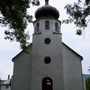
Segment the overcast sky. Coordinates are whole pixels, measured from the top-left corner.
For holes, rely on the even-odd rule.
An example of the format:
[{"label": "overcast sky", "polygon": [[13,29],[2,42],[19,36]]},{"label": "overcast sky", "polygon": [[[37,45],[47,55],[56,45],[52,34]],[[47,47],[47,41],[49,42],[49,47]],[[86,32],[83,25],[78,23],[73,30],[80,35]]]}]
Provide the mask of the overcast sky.
[{"label": "overcast sky", "polygon": [[[89,61],[90,57],[90,29],[89,31],[90,27],[90,23],[89,23],[87,28],[83,32],[82,36],[80,36],[76,35],[75,27],[74,24],[70,24],[66,25],[64,23],[61,27],[62,36],[63,42],[67,44],[67,45],[73,49],[82,56],[83,56],[84,59],[83,59],[82,63],[83,73],[89,74],[90,72],[89,73],[88,68],[90,68],[90,59]],[[11,76],[13,72],[13,65],[12,58],[20,52],[21,50],[18,43],[14,41],[12,42],[2,39],[4,38],[4,30],[8,29],[5,27],[0,26],[0,78],[3,79],[7,79],[9,73]],[[60,14],[60,19],[65,18],[67,17],[65,13],[64,6],[69,3],[73,3],[71,2],[76,0],[51,0],[50,1],[50,5],[53,5],[54,6],[59,10]],[[29,32],[31,38],[33,31],[33,25],[29,24],[29,27],[28,25],[27,29]],[[30,13],[34,15],[34,11],[39,7],[33,7],[33,9],[31,8],[32,9],[27,11],[29,12],[27,13],[32,12]],[[42,5],[44,4],[44,0],[41,0]],[[31,39],[30,42],[32,41]],[[90,20],[90,17],[89,18]]]}]

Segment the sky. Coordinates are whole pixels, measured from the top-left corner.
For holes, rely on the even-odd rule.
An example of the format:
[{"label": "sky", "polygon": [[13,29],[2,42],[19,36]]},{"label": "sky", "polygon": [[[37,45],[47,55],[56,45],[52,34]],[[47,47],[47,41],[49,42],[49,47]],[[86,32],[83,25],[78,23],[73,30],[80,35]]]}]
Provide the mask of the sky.
[{"label": "sky", "polygon": [[[83,31],[81,36],[76,35],[76,28],[74,24],[73,23],[71,24],[62,24],[61,29],[62,37],[62,41],[66,44],[71,48],[81,55],[82,56],[83,56],[82,66],[82,70],[84,74],[90,74],[90,71],[88,70],[90,67],[90,36],[89,38],[90,34],[90,23],[89,23],[87,28]],[[7,79],[9,74],[12,75],[13,73],[13,65],[12,58],[15,56],[21,51],[19,43],[15,41],[9,41],[4,39],[4,31],[8,29],[8,28],[1,25],[0,28],[0,78],[3,79]],[[60,16],[59,20],[63,20],[62,19],[67,17],[66,13],[64,9],[64,6],[69,3],[73,3],[75,0],[49,0],[50,1],[50,5],[54,6],[55,7],[59,10],[60,14]],[[33,29],[33,25],[31,24],[29,24],[26,30],[29,34],[30,36],[30,40],[28,41],[32,42]],[[35,10],[39,7],[33,6],[31,4],[31,8],[27,10],[29,11],[26,12],[31,13],[34,17],[34,14]],[[39,1],[41,2],[41,6],[44,5],[44,0]],[[90,17],[89,18],[90,20]]]}]

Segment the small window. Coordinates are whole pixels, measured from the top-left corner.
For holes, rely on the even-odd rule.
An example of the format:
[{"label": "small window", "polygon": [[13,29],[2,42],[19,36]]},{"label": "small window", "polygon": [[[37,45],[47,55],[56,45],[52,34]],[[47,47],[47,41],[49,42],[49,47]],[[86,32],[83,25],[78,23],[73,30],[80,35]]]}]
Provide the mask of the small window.
[{"label": "small window", "polygon": [[50,44],[51,40],[50,38],[45,38],[45,42],[44,40],[45,44]]},{"label": "small window", "polygon": [[51,58],[48,56],[47,55],[44,59],[45,64],[49,64],[51,62]]},{"label": "small window", "polygon": [[39,33],[40,32],[39,27],[39,23],[37,23],[36,26],[35,31],[36,29],[35,33]]},{"label": "small window", "polygon": [[50,28],[49,21],[45,21],[45,28],[46,30]]},{"label": "small window", "polygon": [[59,26],[57,22],[55,24],[55,32],[58,33],[59,33]]}]

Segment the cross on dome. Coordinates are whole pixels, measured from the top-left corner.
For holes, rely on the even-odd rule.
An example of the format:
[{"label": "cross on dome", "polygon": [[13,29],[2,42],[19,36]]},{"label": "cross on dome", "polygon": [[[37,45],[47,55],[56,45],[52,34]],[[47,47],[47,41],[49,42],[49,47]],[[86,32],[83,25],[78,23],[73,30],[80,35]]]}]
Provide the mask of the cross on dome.
[{"label": "cross on dome", "polygon": [[48,5],[49,4],[49,0],[45,0],[45,5]]},{"label": "cross on dome", "polygon": [[47,17],[45,18],[51,18],[58,19],[59,17],[59,13],[57,9],[56,8],[49,5],[49,0],[45,0],[45,5],[41,7],[36,10],[35,15],[36,19],[39,19],[45,17],[43,18]]}]

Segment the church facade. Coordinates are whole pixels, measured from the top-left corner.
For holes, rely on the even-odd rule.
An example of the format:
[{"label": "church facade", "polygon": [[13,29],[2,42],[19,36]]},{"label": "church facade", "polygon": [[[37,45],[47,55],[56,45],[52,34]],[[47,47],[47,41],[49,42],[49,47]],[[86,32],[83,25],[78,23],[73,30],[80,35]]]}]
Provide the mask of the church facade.
[{"label": "church facade", "polygon": [[46,0],[46,2],[45,6],[42,7],[37,10],[35,14],[36,20],[34,23],[34,28],[33,41],[31,45],[27,48],[29,52],[27,53],[23,51],[13,58],[14,66],[13,78],[12,83],[11,90],[84,90],[84,87],[82,73],[82,67],[81,65],[82,57],[64,43],[62,41],[62,36],[60,28],[61,27],[61,23],[58,19],[59,17],[59,13],[57,9],[49,5],[48,6],[48,1]]}]

